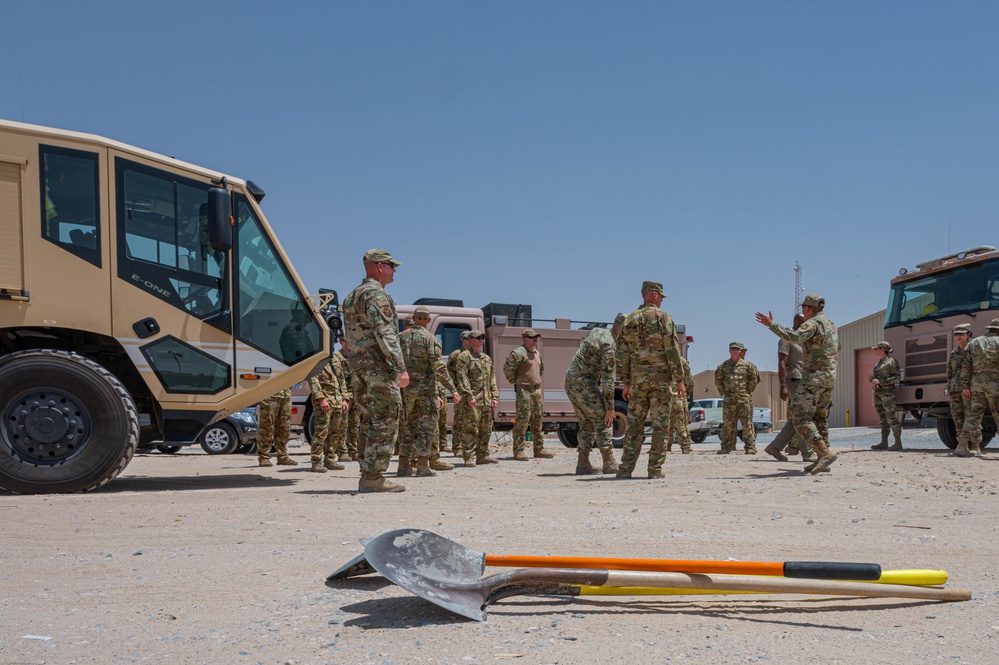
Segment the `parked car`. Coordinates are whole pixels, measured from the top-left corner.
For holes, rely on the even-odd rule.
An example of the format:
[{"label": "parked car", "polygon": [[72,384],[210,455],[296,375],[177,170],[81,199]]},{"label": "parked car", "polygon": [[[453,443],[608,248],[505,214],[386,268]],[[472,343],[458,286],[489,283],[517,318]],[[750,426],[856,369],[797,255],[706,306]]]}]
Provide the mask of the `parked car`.
[{"label": "parked car", "polygon": [[205,428],[198,437],[198,441],[205,452],[213,455],[247,451],[254,447],[257,439],[258,424],[255,407],[250,407],[234,413],[219,421]]},{"label": "parked car", "polygon": [[[703,443],[708,436],[720,436],[722,425],[722,398],[705,398],[694,400],[690,409],[688,430],[694,443]],[[755,407],[753,411],[753,424],[755,432],[768,431],[772,428],[771,409],[764,407]],[[738,430],[738,436],[742,439],[742,430],[741,425]]]}]

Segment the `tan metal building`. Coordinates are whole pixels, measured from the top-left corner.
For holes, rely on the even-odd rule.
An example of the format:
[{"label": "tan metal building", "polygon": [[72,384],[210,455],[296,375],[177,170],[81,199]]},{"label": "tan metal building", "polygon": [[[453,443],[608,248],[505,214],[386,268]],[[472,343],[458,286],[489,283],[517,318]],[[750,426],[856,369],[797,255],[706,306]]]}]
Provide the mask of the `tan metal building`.
[{"label": "tan metal building", "polygon": [[886,309],[838,327],[841,348],[838,361],[836,385],[833,394],[833,404],[829,419],[829,427],[864,426],[878,425],[879,421],[873,402],[869,379],[877,359],[872,347],[882,340]]}]

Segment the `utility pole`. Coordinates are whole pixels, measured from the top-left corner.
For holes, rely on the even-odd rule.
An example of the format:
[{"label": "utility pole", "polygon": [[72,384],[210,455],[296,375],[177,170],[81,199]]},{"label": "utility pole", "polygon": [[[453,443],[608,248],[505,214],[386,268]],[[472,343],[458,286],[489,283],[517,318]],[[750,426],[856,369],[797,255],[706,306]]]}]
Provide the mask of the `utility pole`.
[{"label": "utility pole", "polygon": [[794,265],[795,280],[794,293],[794,303],[793,316],[799,313],[803,294],[802,279],[802,268],[798,262],[796,261]]}]

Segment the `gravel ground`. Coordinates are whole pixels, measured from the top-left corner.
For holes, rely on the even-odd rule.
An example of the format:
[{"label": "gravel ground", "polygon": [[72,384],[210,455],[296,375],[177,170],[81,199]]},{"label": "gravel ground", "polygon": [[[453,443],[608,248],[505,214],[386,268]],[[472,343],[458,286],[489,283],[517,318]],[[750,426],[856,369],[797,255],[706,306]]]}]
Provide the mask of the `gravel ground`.
[{"label": "gravel ground", "polygon": [[[999,451],[976,459],[956,459],[939,443],[934,430],[906,430],[904,453],[869,451],[879,434],[871,429],[849,429],[831,433],[840,457],[831,474],[805,476],[799,462],[778,463],[761,452],[773,435],[760,436],[760,456],[716,455],[717,438],[695,446],[692,456],[669,455],[665,480],[612,481],[606,476],[574,476],[575,452],[549,441],[555,459],[513,463],[508,443],[499,443],[499,466],[442,472],[435,478],[408,479],[405,494],[356,495],[357,465],[322,475],[307,472],[307,448],[291,448],[301,466],[259,469],[251,456],[207,456],[195,447],[175,455],[139,454],[121,477],[99,491],[84,495],[22,496],[0,493],[3,527],[0,559],[6,571],[0,591],[0,663],[491,663],[510,659],[526,663],[995,663],[997,583],[991,559],[999,542],[996,474]],[[492,605],[484,624],[461,619],[373,575],[327,586],[324,577],[362,550],[357,539],[404,527],[425,528],[483,552],[771,561],[818,560],[877,562],[887,569],[946,568],[952,586],[972,589],[974,600],[960,603],[822,596],[681,596],[606,598],[517,597]]]}]

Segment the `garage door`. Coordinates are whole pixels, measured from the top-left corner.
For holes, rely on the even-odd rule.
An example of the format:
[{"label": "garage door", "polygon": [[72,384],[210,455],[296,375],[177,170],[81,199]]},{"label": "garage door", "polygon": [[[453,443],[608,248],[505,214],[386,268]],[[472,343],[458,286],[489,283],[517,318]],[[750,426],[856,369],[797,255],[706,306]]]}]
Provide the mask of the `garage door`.
[{"label": "garage door", "polygon": [[858,426],[876,426],[881,421],[873,404],[873,396],[870,381],[874,368],[878,361],[877,352],[869,348],[855,351],[855,362],[856,374],[854,422]]}]

